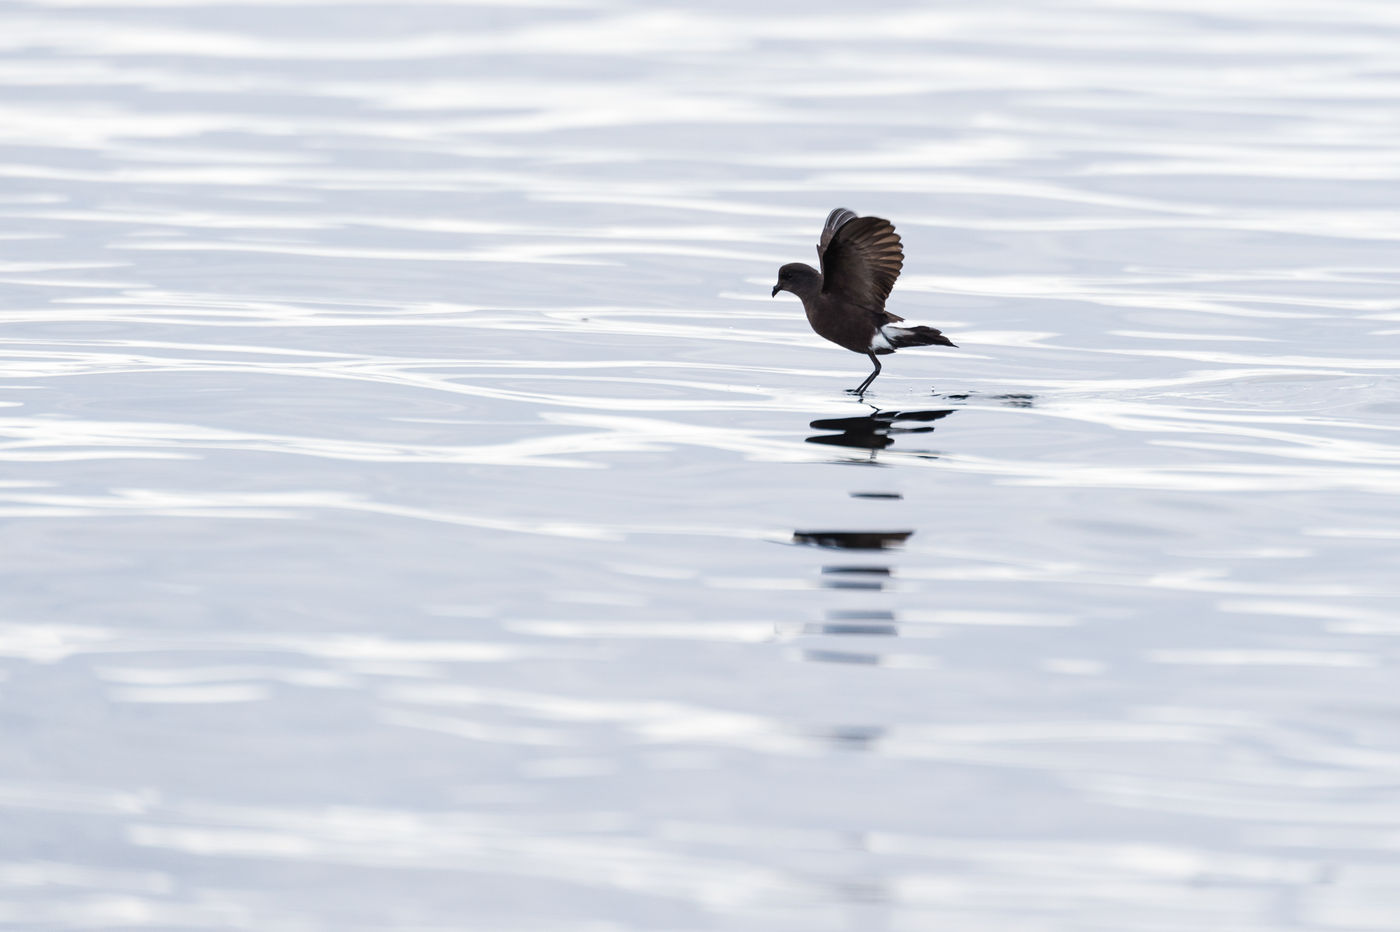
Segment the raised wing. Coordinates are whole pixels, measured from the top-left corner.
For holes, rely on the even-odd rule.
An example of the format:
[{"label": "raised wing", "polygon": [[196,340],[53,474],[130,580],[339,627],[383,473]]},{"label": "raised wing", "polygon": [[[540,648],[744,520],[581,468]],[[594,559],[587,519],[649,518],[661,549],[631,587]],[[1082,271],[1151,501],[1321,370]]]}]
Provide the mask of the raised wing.
[{"label": "raised wing", "polygon": [[823,292],[836,295],[854,304],[874,310],[882,310],[902,268],[903,258],[901,240],[888,220],[876,217],[854,217],[849,211],[837,210],[829,216],[822,238],[823,246],[819,248],[823,278]]},{"label": "raised wing", "polygon": [[836,208],[830,212],[823,228],[817,250],[820,260],[838,228],[846,222],[857,218],[856,213],[844,208]]}]

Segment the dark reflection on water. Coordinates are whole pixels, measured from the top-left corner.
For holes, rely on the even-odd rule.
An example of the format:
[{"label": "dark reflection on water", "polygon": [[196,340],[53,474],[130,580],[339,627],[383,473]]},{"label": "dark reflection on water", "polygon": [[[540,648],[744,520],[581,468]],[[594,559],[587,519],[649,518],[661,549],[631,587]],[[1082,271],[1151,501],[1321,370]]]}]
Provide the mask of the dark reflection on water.
[{"label": "dark reflection on water", "polygon": [[804,659],[811,662],[826,663],[838,663],[873,666],[881,663],[880,655],[872,653],[818,649],[804,650]]},{"label": "dark reflection on water", "polygon": [[807,634],[815,634],[831,636],[869,636],[890,637],[899,636],[898,626],[891,624],[828,623],[827,623],[806,625],[803,630]]},{"label": "dark reflection on water", "polygon": [[895,618],[894,612],[887,610],[834,610],[827,613],[828,620],[838,622],[893,622]]},{"label": "dark reflection on water", "polygon": [[807,437],[805,442],[838,446],[875,451],[887,448],[895,442],[895,435],[933,432],[935,428],[926,424],[953,414],[956,409],[908,411],[880,411],[876,409],[872,415],[814,420],[809,424],[812,429],[836,432]]},{"label": "dark reflection on water", "polygon": [[882,550],[902,545],[914,532],[913,530],[893,531],[802,531],[794,531],[793,539],[794,543],[828,548],[858,550]]},{"label": "dark reflection on water", "polygon": [[[882,411],[873,407],[869,415],[811,420],[809,427],[828,433],[805,437],[806,442],[868,451],[868,457],[836,461],[869,465],[892,465],[878,462],[878,452],[892,447],[901,435],[932,433],[936,428],[934,423],[954,414],[959,408],[894,411]],[[901,632],[894,611],[878,609],[829,611],[825,621],[804,624],[800,633],[809,638],[900,638]],[[912,530],[795,530],[793,543],[849,551],[886,551],[901,547],[916,531]],[[877,593],[885,591],[893,580],[894,568],[889,565],[828,564],[820,568],[823,589]],[[799,655],[804,662],[878,666],[890,659],[878,649],[851,650],[824,645],[804,648]],[[848,749],[869,750],[881,733],[879,729],[845,728],[826,736],[833,744]],[[1006,406],[1024,408],[1033,406],[1034,396],[1027,394],[1008,394],[985,397]],[[850,497],[878,501],[901,501],[902,493],[889,491],[850,491]],[[938,396],[952,402],[967,402],[974,392]],[[904,454],[936,460],[937,454],[928,451],[900,450]]]},{"label": "dark reflection on water", "polygon": [[[892,445],[897,434],[933,432],[932,423],[954,413],[954,409],[883,412],[875,409],[871,415],[813,420],[810,428],[835,432],[806,438],[807,442],[841,446],[870,451],[870,459],[855,462],[876,462],[876,452]],[[898,637],[900,633],[891,611],[870,610],[829,612],[825,623],[808,623],[802,627],[802,635],[813,638]],[[846,551],[887,551],[901,546],[914,534],[913,530],[796,530],[793,535],[793,543]],[[885,590],[894,575],[893,567],[883,564],[836,563],[820,567],[821,584],[824,589],[878,593]],[[854,651],[822,645],[803,649],[799,655],[803,662],[872,666],[881,665],[885,658],[875,650]],[[877,735],[877,729],[854,728],[841,730],[826,736],[833,744],[853,750],[868,750]],[[902,500],[900,492],[851,491],[851,497],[874,500]]]},{"label": "dark reflection on water", "polygon": [[882,582],[875,580],[851,579],[823,580],[823,587],[830,589],[879,591],[885,588]]},{"label": "dark reflection on water", "polygon": [[853,725],[831,727],[823,736],[834,745],[852,750],[866,751],[871,749],[875,743],[885,736],[887,729],[881,726]]},{"label": "dark reflection on water", "polygon": [[824,566],[821,570],[824,588],[855,590],[880,590],[884,588],[884,580],[892,575],[891,568],[883,566]]},{"label": "dark reflection on water", "polygon": [[[1035,395],[1027,393],[1007,393],[998,395],[988,396],[988,400],[1000,402],[1003,406],[1021,408],[1029,408],[1034,406]],[[971,392],[963,393],[947,393],[935,396],[944,400],[962,402],[979,396],[980,393]]]}]

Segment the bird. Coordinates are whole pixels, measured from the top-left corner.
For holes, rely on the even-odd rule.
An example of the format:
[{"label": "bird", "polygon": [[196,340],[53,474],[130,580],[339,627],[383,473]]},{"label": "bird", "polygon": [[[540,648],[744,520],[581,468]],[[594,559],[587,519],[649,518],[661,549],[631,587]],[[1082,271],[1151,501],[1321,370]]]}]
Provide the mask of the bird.
[{"label": "bird", "polygon": [[868,355],[875,368],[857,388],[846,391],[861,397],[883,369],[878,357],[906,347],[929,345],[957,346],[937,329],[928,326],[903,324],[904,319],[883,309],[903,266],[902,243],[891,221],[873,216],[861,217],[846,208],[836,208],[828,215],[817,248],[821,271],[801,262],[782,265],[771,296],[787,290],[800,298],[810,325],[818,335],[851,351]]}]

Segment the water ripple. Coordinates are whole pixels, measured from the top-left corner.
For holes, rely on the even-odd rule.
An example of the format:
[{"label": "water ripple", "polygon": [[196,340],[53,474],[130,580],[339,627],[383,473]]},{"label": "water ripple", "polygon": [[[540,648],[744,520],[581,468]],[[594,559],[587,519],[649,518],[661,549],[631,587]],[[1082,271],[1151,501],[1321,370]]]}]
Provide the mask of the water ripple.
[{"label": "water ripple", "polygon": [[[610,929],[1382,929],[1395,917],[1395,565],[1400,453],[1396,162],[1400,6],[1377,1],[1102,0],[887,9],[573,1],[23,0],[0,12],[1,462],[0,692],[10,712],[0,766],[0,925],[45,927]],[[768,296],[778,263],[813,260],[814,227],[835,204],[893,219],[907,251],[891,310],[941,327],[960,347],[900,352],[862,402],[843,395],[867,365],[811,334],[794,300]]]}]

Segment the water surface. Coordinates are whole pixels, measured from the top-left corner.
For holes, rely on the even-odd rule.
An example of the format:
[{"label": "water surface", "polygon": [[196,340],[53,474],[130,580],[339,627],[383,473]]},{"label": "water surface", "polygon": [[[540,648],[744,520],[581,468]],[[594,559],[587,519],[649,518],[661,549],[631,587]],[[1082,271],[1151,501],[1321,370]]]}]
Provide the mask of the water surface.
[{"label": "water surface", "polygon": [[[1400,912],[1399,702],[1394,686],[1400,618],[1400,193],[1400,7],[1366,0],[1216,4],[1179,0],[1009,1],[860,13],[839,4],[511,2],[16,0],[0,10],[0,548],[0,924],[19,929],[813,930],[1381,930]],[[961,347],[900,352],[862,402],[846,395],[868,364],[810,334],[792,296],[768,297],[778,264],[809,260],[822,217],[836,205],[894,220],[908,257],[890,309],[941,327]]]}]

